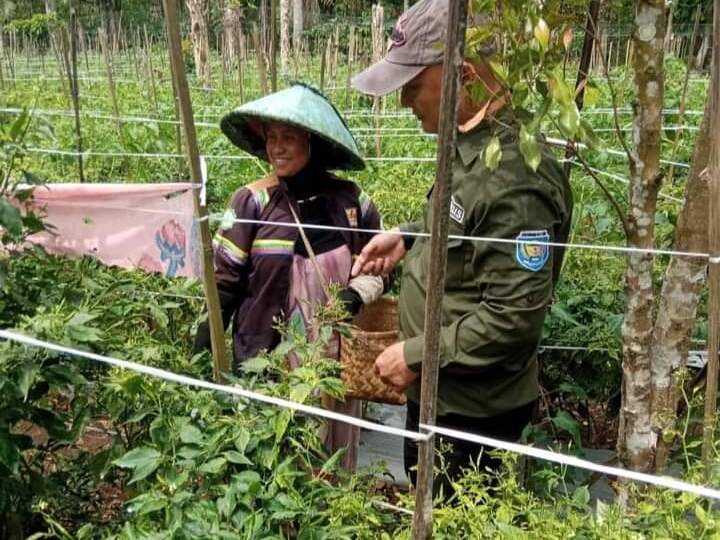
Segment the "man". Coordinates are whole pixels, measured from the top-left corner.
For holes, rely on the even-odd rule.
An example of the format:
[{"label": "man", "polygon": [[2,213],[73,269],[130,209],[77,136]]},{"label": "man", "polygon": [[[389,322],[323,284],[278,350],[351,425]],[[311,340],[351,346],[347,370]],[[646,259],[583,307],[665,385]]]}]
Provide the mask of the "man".
[{"label": "man", "polygon": [[[491,45],[480,51],[480,60],[464,61],[458,118],[459,128],[453,170],[449,231],[451,235],[517,240],[517,244],[449,239],[440,342],[440,367],[436,424],[507,440],[517,440],[530,420],[538,393],[537,350],[545,317],[562,262],[562,252],[545,243],[566,241],[572,212],[572,197],[568,181],[556,159],[546,151],[536,172],[526,166],[518,146],[518,125],[506,104],[508,98],[485,61],[492,52]],[[444,36],[447,23],[448,0],[421,0],[398,19],[385,57],[353,79],[354,88],[377,97],[402,88],[401,105],[411,108],[427,133],[438,132]],[[385,350],[377,359],[374,367],[383,380],[405,391],[408,397],[406,429],[417,430],[419,418],[419,373],[422,368],[424,337],[424,310],[430,253],[430,239],[388,233],[377,236],[362,250],[352,271],[387,275],[404,257],[400,296],[400,327],[403,340]],[[449,481],[479,459],[481,468],[495,468],[499,465],[477,445],[451,440],[453,448],[446,457],[447,476],[442,482],[446,496],[452,489]],[[499,137],[503,156],[497,168],[491,171],[484,161],[484,150],[493,136]],[[413,482],[417,453],[416,444],[405,440],[405,467]],[[484,84],[492,98],[484,103],[473,103],[467,90],[471,84]],[[429,231],[432,214],[429,204],[421,221],[399,227],[404,232]]]}]

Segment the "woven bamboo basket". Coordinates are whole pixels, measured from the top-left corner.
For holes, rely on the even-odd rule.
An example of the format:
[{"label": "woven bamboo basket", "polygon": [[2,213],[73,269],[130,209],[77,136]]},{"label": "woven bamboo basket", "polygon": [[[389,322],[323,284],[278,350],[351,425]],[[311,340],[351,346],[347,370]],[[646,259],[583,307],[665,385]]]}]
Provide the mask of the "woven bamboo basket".
[{"label": "woven bamboo basket", "polygon": [[350,331],[351,337],[342,337],[340,347],[340,360],[343,367],[342,379],[347,388],[346,397],[388,404],[406,404],[406,396],[392,387],[384,383],[376,374],[374,368],[374,361],[382,351],[399,340],[398,300],[383,297],[372,303],[364,306],[354,318]]}]

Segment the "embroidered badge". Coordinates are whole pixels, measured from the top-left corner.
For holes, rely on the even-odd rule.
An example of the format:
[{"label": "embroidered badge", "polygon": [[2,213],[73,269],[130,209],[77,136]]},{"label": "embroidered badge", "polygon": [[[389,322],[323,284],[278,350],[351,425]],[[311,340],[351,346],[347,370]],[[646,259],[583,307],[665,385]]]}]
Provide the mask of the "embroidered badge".
[{"label": "embroidered badge", "polygon": [[462,224],[464,220],[465,210],[455,199],[454,196],[451,196],[450,213],[450,217],[455,221],[460,224]]},{"label": "embroidered badge", "polygon": [[354,208],[346,208],[345,210],[348,221],[350,226],[353,227],[358,227],[358,219],[357,208],[352,207]]},{"label": "embroidered badge", "polygon": [[516,259],[520,264],[523,267],[534,272],[541,270],[545,265],[549,258],[550,250],[547,244],[550,240],[550,236],[548,232],[543,229],[538,231],[523,231],[517,236],[516,253]]},{"label": "embroidered badge", "polygon": [[407,14],[403,14],[398,20],[391,35],[388,43],[387,52],[388,53],[395,47],[401,47],[406,43],[407,39],[407,35],[404,26],[407,18]]}]

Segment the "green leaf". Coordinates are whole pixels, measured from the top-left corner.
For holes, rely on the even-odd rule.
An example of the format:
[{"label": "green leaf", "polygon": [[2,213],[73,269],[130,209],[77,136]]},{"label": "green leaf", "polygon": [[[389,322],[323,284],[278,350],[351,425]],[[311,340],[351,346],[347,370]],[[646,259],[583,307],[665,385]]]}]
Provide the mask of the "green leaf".
[{"label": "green leaf", "polygon": [[562,105],[560,110],[559,125],[564,136],[570,139],[574,139],[578,131],[580,119],[579,113],[576,105],[572,100],[570,102]]},{"label": "green leaf", "polygon": [[290,421],[291,416],[291,412],[288,410],[281,410],[275,418],[274,425],[274,430],[277,443],[282,439],[286,431]]},{"label": "green leaf", "polygon": [[4,428],[0,426],[0,463],[3,465],[13,474],[17,473],[20,460],[20,454],[17,448],[13,442],[9,432]]},{"label": "green leaf", "polygon": [[10,138],[14,141],[18,141],[21,134],[25,128],[29,115],[28,110],[24,109],[21,114],[17,117],[10,130]]},{"label": "green leaf", "polygon": [[587,486],[580,486],[574,490],[572,497],[573,502],[579,506],[585,508],[588,504],[590,500],[590,493]]},{"label": "green leaf", "polygon": [[242,370],[247,373],[261,373],[267,369],[270,364],[269,359],[262,357],[254,357],[244,361],[241,365]]},{"label": "green leaf", "polygon": [[547,23],[544,19],[540,18],[535,26],[533,30],[535,38],[540,46],[541,50],[545,50],[548,48],[550,36],[550,30]]},{"label": "green leaf", "polygon": [[334,453],[323,465],[321,470],[325,473],[332,473],[338,470],[339,464],[342,458],[346,454],[345,448],[341,448]]},{"label": "green leaf", "polygon": [[536,171],[541,161],[541,156],[540,149],[534,134],[528,131],[525,125],[522,125],[520,131],[520,140],[519,147],[526,164],[534,171]]},{"label": "green leaf", "polygon": [[191,424],[186,424],[181,427],[180,433],[180,438],[183,443],[190,444],[195,444],[199,445],[203,443],[204,437],[202,433],[198,428]]},{"label": "green leaf", "polygon": [[250,440],[250,434],[248,430],[242,428],[238,430],[238,433],[235,439],[235,446],[239,452],[243,453],[246,451],[248,444]]},{"label": "green leaf", "polygon": [[581,435],[579,423],[566,411],[560,411],[550,419],[556,428],[566,432],[572,436],[577,447],[582,449]]},{"label": "green leaf", "polygon": [[571,324],[577,327],[583,328],[584,326],[571,315],[561,303],[556,303],[551,306],[550,313],[552,317],[556,317],[560,320],[567,323]]},{"label": "green leaf", "polygon": [[22,233],[22,220],[20,212],[13,206],[9,202],[5,197],[0,200],[0,226],[6,230],[12,238],[19,238]]},{"label": "green leaf", "polygon": [[290,400],[300,403],[304,403],[308,397],[312,392],[312,388],[309,384],[301,383],[294,386],[290,389]]},{"label": "green leaf", "polygon": [[39,366],[32,364],[25,364],[21,369],[17,384],[25,402],[27,400],[28,394],[32,386],[39,371]]},{"label": "green leaf", "polygon": [[249,459],[242,453],[236,451],[230,450],[232,451],[227,451],[222,454],[228,461],[235,464],[252,466],[253,462]]},{"label": "green leaf", "polygon": [[484,160],[486,167],[492,171],[496,170],[502,158],[502,151],[499,139],[497,136],[493,136],[487,146],[484,153]]},{"label": "green leaf", "polygon": [[160,510],[166,506],[167,500],[164,496],[155,492],[151,492],[142,494],[128,502],[128,512],[141,516]]},{"label": "green leaf", "polygon": [[223,457],[219,457],[210,460],[202,465],[199,469],[202,472],[209,474],[217,474],[221,472],[224,468],[228,461]]},{"label": "green leaf", "polygon": [[162,459],[160,452],[153,448],[149,447],[139,447],[128,452],[123,456],[113,462],[118,466],[122,468],[133,469],[134,473],[129,483],[131,484],[147,477],[157,469]]}]

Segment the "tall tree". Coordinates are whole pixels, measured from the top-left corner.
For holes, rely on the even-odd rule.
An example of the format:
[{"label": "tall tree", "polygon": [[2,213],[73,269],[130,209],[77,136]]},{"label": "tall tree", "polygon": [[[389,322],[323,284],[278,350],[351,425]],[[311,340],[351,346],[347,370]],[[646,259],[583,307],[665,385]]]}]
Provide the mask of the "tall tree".
[{"label": "tall tree", "polygon": [[[636,100],[634,106],[632,147],[629,151],[631,181],[630,186],[630,206],[627,218],[627,243],[629,247],[653,250],[657,199],[663,176],[660,166],[662,115],[664,90],[663,49],[666,25],[664,0],[637,0],[633,39]],[[652,431],[651,412],[652,395],[651,358],[653,330],[653,310],[655,299],[653,287],[653,256],[648,253],[628,253],[625,277],[627,303],[623,328],[623,376],[618,451],[623,464],[635,470],[649,470],[652,465],[652,454],[656,441],[656,434]]]},{"label": "tall tree", "polygon": [[203,85],[209,85],[210,81],[209,48],[208,21],[208,0],[186,0],[186,4],[191,20],[191,37],[192,41],[196,75]]},{"label": "tall tree", "polygon": [[291,15],[291,7],[290,0],[280,0],[279,4],[280,32],[280,59],[281,73],[285,76],[289,70],[289,62],[291,47],[290,33]]},{"label": "tall tree", "polygon": [[293,0],[293,50],[295,55],[297,56],[301,53],[302,47],[302,36],[304,28],[303,11],[303,0]]}]

